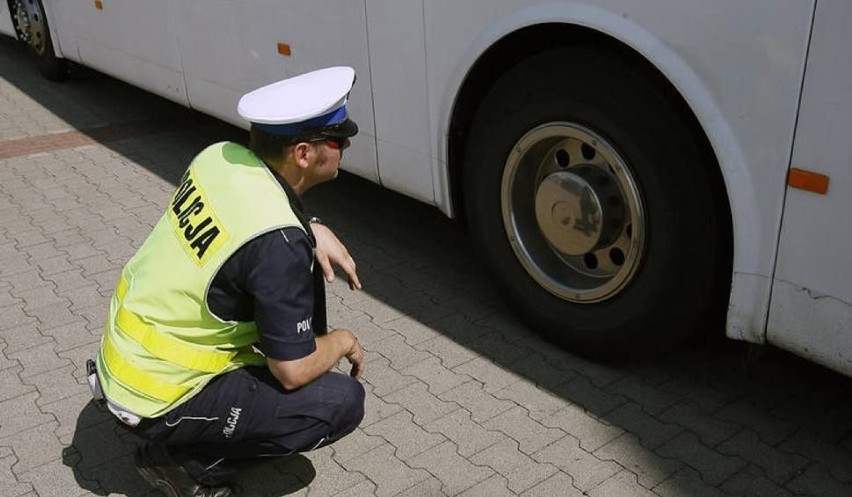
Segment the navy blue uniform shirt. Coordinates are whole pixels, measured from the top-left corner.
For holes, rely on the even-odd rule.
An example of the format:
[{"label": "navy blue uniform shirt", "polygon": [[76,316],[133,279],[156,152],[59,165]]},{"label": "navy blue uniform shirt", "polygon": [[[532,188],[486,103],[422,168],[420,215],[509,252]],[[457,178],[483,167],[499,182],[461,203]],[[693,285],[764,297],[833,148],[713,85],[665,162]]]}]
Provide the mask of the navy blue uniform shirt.
[{"label": "navy blue uniform shirt", "polygon": [[314,270],[314,252],[315,243],[309,224],[304,219],[302,203],[286,182],[273,172],[289,198],[290,204],[306,231],[293,227],[271,231],[255,238],[238,249],[223,265],[215,276],[208,293],[207,300],[210,311],[221,319],[237,321],[255,321],[259,330],[260,339],[258,347],[266,356],[279,360],[296,360],[315,352],[315,333],[326,333],[325,299],[324,282],[319,266]]}]

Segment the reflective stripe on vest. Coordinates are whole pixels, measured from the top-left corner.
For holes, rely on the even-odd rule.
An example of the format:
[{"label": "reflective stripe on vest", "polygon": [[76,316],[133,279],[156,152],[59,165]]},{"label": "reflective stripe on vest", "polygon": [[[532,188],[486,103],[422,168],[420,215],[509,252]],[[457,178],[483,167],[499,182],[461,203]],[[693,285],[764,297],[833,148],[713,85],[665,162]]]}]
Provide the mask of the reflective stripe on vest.
[{"label": "reflective stripe on vest", "polygon": [[111,374],[128,386],[157,400],[168,402],[187,393],[189,388],[163,382],[156,379],[147,373],[133,366],[130,362],[126,361],[116,349],[108,334],[105,334],[102,343],[102,351],[104,360]]},{"label": "reflective stripe on vest", "polygon": [[198,349],[184,342],[169,336],[157,332],[155,328],[121,306],[127,291],[128,285],[125,279],[120,277],[116,290],[116,295],[119,307],[115,320],[116,327],[119,331],[132,338],[154,356],[186,368],[204,372],[217,373],[223,370],[234,358],[237,352],[224,352]]}]

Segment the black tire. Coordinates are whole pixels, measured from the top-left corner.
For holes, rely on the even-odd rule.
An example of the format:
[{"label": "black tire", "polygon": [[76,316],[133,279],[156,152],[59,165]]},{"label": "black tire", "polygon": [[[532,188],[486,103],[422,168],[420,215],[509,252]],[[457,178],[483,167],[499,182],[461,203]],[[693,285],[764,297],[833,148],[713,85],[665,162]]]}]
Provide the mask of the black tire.
[{"label": "black tire", "polygon": [[[714,162],[677,105],[673,104],[657,77],[622,56],[582,47],[553,49],[524,61],[501,78],[485,96],[475,116],[468,141],[463,176],[469,227],[500,290],[537,332],[568,349],[596,359],[613,360],[644,357],[664,351],[692,335],[717,307],[730,276],[725,211],[720,204],[719,176]],[[546,223],[565,202],[550,199],[542,186],[550,177],[559,177],[558,185],[589,184],[596,197],[584,196],[579,208],[589,198],[599,199],[602,206],[609,197],[618,208],[601,207],[596,227],[600,229],[594,250],[561,243],[563,232]],[[579,226],[580,218],[566,215],[564,222]],[[567,237],[572,243],[582,238],[572,238],[580,228],[574,228]],[[529,212],[542,206],[541,217]],[[569,141],[554,146],[562,136]],[[601,163],[584,167],[591,160]]]},{"label": "black tire", "polygon": [[64,81],[70,76],[70,63],[66,59],[58,57],[55,52],[48,22],[42,0],[11,0],[10,9],[18,39],[27,45],[36,58],[38,68],[41,74],[46,78],[53,81]]}]

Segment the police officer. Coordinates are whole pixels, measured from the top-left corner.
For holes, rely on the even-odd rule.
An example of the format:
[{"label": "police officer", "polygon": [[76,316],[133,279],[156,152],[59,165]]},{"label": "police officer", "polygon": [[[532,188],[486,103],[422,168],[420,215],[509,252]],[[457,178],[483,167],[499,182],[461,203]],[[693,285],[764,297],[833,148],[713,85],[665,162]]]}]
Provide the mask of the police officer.
[{"label": "police officer", "polygon": [[[205,149],[190,164],[163,215],[146,241],[124,268],[115,290],[94,376],[110,411],[145,441],[136,454],[137,469],[146,481],[171,497],[233,495],[227,483],[239,468],[260,457],[312,450],[335,441],[353,431],[364,417],[364,390],[358,380],[364,368],[364,352],[353,332],[342,329],[327,331],[323,274],[332,278],[331,263],[341,266],[350,278],[351,288],[360,288],[354,263],[344,247],[329,229],[305,218],[299,197],[310,188],[336,177],[343,152],[359,129],[347,116],[346,102],[355,79],[354,69],[336,66],[284,80],[247,93],[239,102],[238,112],[251,123],[251,149],[232,143],[219,143]],[[344,357],[351,365],[350,375],[330,371]]]}]

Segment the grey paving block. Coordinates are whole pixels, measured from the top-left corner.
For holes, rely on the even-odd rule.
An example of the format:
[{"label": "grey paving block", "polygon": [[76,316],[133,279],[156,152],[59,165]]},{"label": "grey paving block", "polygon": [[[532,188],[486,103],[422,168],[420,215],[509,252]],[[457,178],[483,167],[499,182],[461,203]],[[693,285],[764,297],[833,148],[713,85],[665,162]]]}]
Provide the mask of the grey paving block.
[{"label": "grey paving block", "polygon": [[39,262],[57,257],[66,256],[66,254],[57,248],[55,242],[51,239],[43,243],[30,246],[21,251],[22,253],[26,255],[31,262]]},{"label": "grey paving block", "polygon": [[664,422],[681,426],[698,435],[702,442],[710,447],[714,447],[731,437],[742,429],[742,425],[722,420],[704,411],[697,404],[687,401],[673,406],[658,415],[659,419]]},{"label": "grey paving block", "polygon": [[580,497],[584,494],[578,489],[573,486],[573,480],[570,476],[563,472],[559,471],[549,478],[521,494],[524,497],[552,497],[556,496],[565,497]]},{"label": "grey paving block", "polygon": [[807,428],[799,431],[795,435],[778,446],[780,450],[799,454],[815,461],[827,468],[832,476],[842,483],[852,484],[852,453],[847,452],[824,440],[815,433],[815,428]]},{"label": "grey paving block", "polygon": [[334,495],[334,497],[362,497],[375,496],[376,489],[376,485],[368,480],[364,480],[354,486]]},{"label": "grey paving block", "polygon": [[714,414],[720,420],[749,427],[755,430],[763,441],[771,445],[775,445],[788,438],[802,426],[797,422],[772,415],[768,415],[768,409],[763,409],[746,399],[740,399],[725,406]]},{"label": "grey paving block", "polygon": [[507,439],[499,442],[477,453],[468,459],[474,464],[481,466],[487,466],[495,471],[506,486],[514,493],[520,493],[542,482],[557,472],[557,468],[549,464],[536,461],[520,451],[517,441]]},{"label": "grey paving block", "polygon": [[511,369],[514,369],[513,365],[533,354],[532,350],[508,341],[505,337],[503,332],[494,331],[483,335],[473,340],[464,342],[466,347],[476,351],[481,357],[488,359],[498,364],[505,365]]},{"label": "grey paving block", "polygon": [[[0,309],[0,334],[7,342],[13,350],[15,349],[14,342],[10,339],[16,330],[33,323],[37,321],[35,318],[25,313],[23,307],[23,302],[19,304],[13,304]],[[13,333],[2,333],[5,331],[10,331]]]},{"label": "grey paving block", "polygon": [[823,465],[815,464],[809,467],[802,473],[787,483],[785,488],[797,495],[804,495],[816,497],[847,497],[852,495],[852,484],[848,483],[843,483],[835,479]]},{"label": "grey paving block", "polygon": [[405,342],[405,338],[399,334],[394,334],[380,340],[369,343],[369,348],[370,352],[378,353],[390,361],[390,366],[398,371],[424,360],[433,357],[430,353],[418,350]]},{"label": "grey paving block", "polygon": [[51,370],[41,374],[28,377],[26,381],[36,387],[40,395],[36,403],[40,407],[46,404],[52,403],[77,394],[90,392],[88,385],[81,383],[74,375],[76,367],[72,364],[58,369]]},{"label": "grey paving block", "polygon": [[70,310],[70,303],[66,301],[60,304],[48,305],[25,311],[34,317],[38,320],[40,330],[49,329],[65,325],[74,323],[79,321],[79,317]]},{"label": "grey paving block", "polygon": [[82,380],[85,376],[86,370],[86,361],[96,357],[99,347],[99,342],[93,342],[76,348],[58,352],[58,355],[63,358],[71,360],[76,368],[73,374],[75,378]]},{"label": "grey paving block", "polygon": [[[577,377],[578,373],[565,369],[561,369],[558,365],[561,357],[568,354],[560,351],[553,353],[542,352],[537,340],[523,340],[517,345],[525,344],[534,352],[511,364],[512,371],[536,386],[553,394],[559,396],[556,392],[559,385],[565,384],[572,379]],[[552,344],[548,346],[556,350]]]},{"label": "grey paving block", "polygon": [[58,356],[55,350],[56,345],[52,342],[48,342],[9,354],[10,357],[20,362],[23,367],[21,374],[22,379],[27,383],[31,377],[47,372],[62,368],[70,364],[69,361]]},{"label": "grey paving block", "polygon": [[331,445],[334,460],[339,464],[361,456],[382,445],[388,443],[386,439],[380,436],[372,436],[367,434],[364,429],[359,428],[348,435]]},{"label": "grey paving block", "polygon": [[[18,497],[23,496],[33,491],[33,486],[28,483],[20,482],[12,471],[12,466],[17,462],[17,458],[13,455],[8,455],[0,458],[0,495],[7,497]],[[37,495],[33,493],[32,495]]]},{"label": "grey paving block", "polygon": [[702,444],[695,434],[685,432],[658,448],[656,452],[664,457],[677,458],[698,471],[705,482],[715,486],[726,480],[744,468],[748,463],[737,457],[723,455]]},{"label": "grey paving block", "polygon": [[160,497],[158,492],[148,485],[141,477],[135,469],[132,453],[126,453],[115,457],[108,462],[94,467],[88,467],[81,469],[76,465],[78,460],[75,453],[73,459],[67,454],[64,463],[71,466],[78,486],[91,492],[95,495],[120,495],[154,497]]},{"label": "grey paving block", "polygon": [[470,413],[464,409],[459,409],[424,426],[427,431],[442,434],[456,445],[458,453],[464,457],[468,457],[502,440],[507,440],[508,436],[500,432],[488,430],[471,420]]},{"label": "grey paving block", "polygon": [[493,393],[522,380],[520,376],[502,367],[483,357],[477,357],[477,358],[453,368],[453,372],[470,376],[482,384],[483,390],[489,393]]},{"label": "grey paving block", "polygon": [[[86,264],[90,266],[92,265],[92,261],[106,259],[106,254],[93,247],[91,243],[88,239],[83,239],[86,241],[72,243],[68,245],[59,248],[68,255],[68,260],[78,266],[80,266],[80,272],[82,273],[83,269],[76,261],[87,260]],[[78,235],[82,238],[82,235]],[[50,276],[55,277],[55,275]]]},{"label": "grey paving block", "polygon": [[625,377],[628,373],[617,368],[593,362],[575,355],[567,354],[562,356],[559,362],[556,366],[562,369],[570,370],[589,379],[594,386],[601,388],[605,387]]},{"label": "grey paving block", "polygon": [[430,478],[430,473],[425,470],[410,467],[394,456],[395,448],[390,444],[385,444],[372,450],[363,457],[357,457],[341,464],[349,472],[356,471],[361,473],[377,486],[376,495],[381,497],[393,496]]},{"label": "grey paving block", "polygon": [[623,469],[619,464],[608,461],[602,461],[579,447],[579,440],[567,434],[565,437],[537,452],[532,455],[533,459],[543,463],[549,463],[555,466],[571,477],[575,488],[587,492]]},{"label": "grey paving block", "polygon": [[395,447],[395,456],[403,461],[407,461],[413,457],[447,440],[443,435],[428,432],[413,422],[411,413],[404,410],[396,414],[364,428],[364,432],[372,436],[382,437]]},{"label": "grey paving block", "polygon": [[661,497],[727,497],[729,494],[723,492],[717,488],[703,481],[700,474],[696,471],[688,467],[684,467],[653,489],[655,493]]},{"label": "grey paving block", "polygon": [[112,429],[115,425],[115,418],[103,408],[95,408],[91,403],[91,393],[87,390],[38,407],[45,414],[51,414],[58,422],[58,426],[54,431],[62,444],[69,445],[73,442],[73,437],[76,431],[103,424],[107,425],[104,429]]},{"label": "grey paving block", "polygon": [[[397,319],[402,316],[400,310],[393,306],[374,298],[371,298],[360,302],[359,307],[371,320],[375,324],[380,326],[385,324],[390,321]],[[407,299],[416,299],[416,297],[412,296]]]},{"label": "grey paving block", "polygon": [[645,411],[652,415],[656,415],[679,402],[681,399],[679,396],[666,392],[646,383],[636,376],[628,376],[606,387],[606,391],[626,397],[641,405]]},{"label": "grey paving block", "polygon": [[358,309],[354,309],[344,306],[337,297],[327,292],[327,318],[330,329],[341,328],[352,330],[356,335],[360,335],[360,329],[352,323],[363,319],[367,316]]},{"label": "grey paving block", "polygon": [[435,477],[431,477],[413,486],[398,493],[396,497],[443,497],[448,496],[442,490],[443,483]]},{"label": "grey paving block", "polygon": [[22,474],[54,461],[62,452],[63,446],[54,432],[58,425],[55,421],[19,432],[11,436],[0,439],[0,445],[11,447],[17,460],[12,469],[15,474]]},{"label": "grey paving block", "polygon": [[398,405],[413,414],[413,421],[419,425],[423,425],[441,417],[458,409],[458,404],[451,402],[446,402],[440,399],[428,391],[428,384],[421,382],[415,382],[392,393],[385,396],[384,401]]},{"label": "grey paving block", "polygon": [[442,365],[440,359],[430,355],[429,357],[415,364],[409,366],[399,371],[403,374],[414,376],[428,385],[428,391],[434,395],[438,395],[465,383],[470,380],[470,377],[464,374],[458,374]]},{"label": "grey paving block", "polygon": [[610,460],[619,464],[634,474],[640,485],[646,488],[651,489],[668,478],[683,467],[682,463],[676,460],[659,457],[649,449],[642,446],[638,438],[633,435],[626,433],[596,450],[593,454],[601,460]]},{"label": "grey paving block", "polygon": [[373,393],[379,397],[383,397],[388,394],[396,391],[418,381],[415,377],[402,374],[391,368],[387,359],[382,357],[369,362],[362,376],[363,380],[371,386]]},{"label": "grey paving block", "polygon": [[44,286],[21,292],[18,292],[16,296],[20,298],[24,301],[24,311],[29,315],[33,315],[35,309],[51,306],[55,306],[59,307],[68,305],[68,301],[56,295],[53,287],[49,286]]},{"label": "grey paving block", "polygon": [[443,484],[442,491],[450,495],[455,495],[490,477],[494,472],[489,468],[475,465],[458,454],[455,445],[451,441],[447,441],[428,450],[414,457],[408,462],[412,468],[428,468],[429,472],[441,480]]},{"label": "grey paving block", "polygon": [[0,439],[4,439],[26,430],[48,423],[55,421],[53,417],[42,413],[37,407],[35,402],[39,395],[37,392],[33,392],[0,402],[0,410],[3,414],[2,423],[0,423]]},{"label": "grey paving block", "polygon": [[495,398],[510,400],[524,407],[528,412],[530,417],[538,421],[542,421],[569,405],[566,401],[525,381],[520,381],[495,392],[494,393]]},{"label": "grey paving block", "polygon": [[528,411],[520,406],[516,406],[484,423],[483,427],[490,430],[497,430],[504,433],[519,443],[520,450],[526,454],[531,454],[559,439],[566,435],[562,430],[545,426],[530,417]]},{"label": "grey paving block", "polygon": [[[74,227],[69,227],[64,230],[52,233],[47,237],[53,241],[53,246],[63,253],[71,258],[69,253],[66,249],[71,246],[90,242],[81,236],[79,230]],[[65,212],[75,209],[80,209],[83,205],[78,203],[75,205],[69,205],[57,206],[57,210]]]},{"label": "grey paving block", "polygon": [[745,429],[716,447],[720,452],[738,456],[764,471],[767,477],[776,483],[782,485],[801,472],[812,461],[800,455],[781,451],[763,442],[753,430]]},{"label": "grey paving block", "polygon": [[604,415],[604,419],[610,423],[639,437],[644,447],[653,449],[670,440],[685,430],[679,425],[665,422],[644,412],[640,406],[632,402],[629,402]]},{"label": "grey paving block", "polygon": [[450,369],[453,369],[460,365],[473,360],[478,356],[476,351],[457,343],[453,339],[440,335],[434,337],[420,342],[414,345],[415,349],[426,351],[439,358],[443,366]]},{"label": "grey paving block", "polygon": [[82,346],[100,342],[100,336],[93,335],[89,330],[89,324],[87,320],[79,316],[76,322],[48,329],[41,330],[41,334],[54,340],[56,344],[55,351],[58,353],[73,349]]},{"label": "grey paving block", "polygon": [[403,336],[407,344],[414,346],[420,350],[428,350],[434,354],[439,355],[428,347],[416,347],[418,344],[442,337],[442,336],[436,329],[409,317],[405,316],[392,320],[383,325],[387,328],[396,331],[399,335]]},{"label": "grey paving block", "polygon": [[445,392],[438,396],[442,400],[448,402],[454,402],[470,412],[472,420],[477,423],[483,423],[517,406],[514,402],[498,399],[486,391],[483,386],[479,381],[470,381],[455,388]]},{"label": "grey paving block", "polygon": [[764,475],[760,470],[751,465],[721,485],[721,489],[733,495],[745,497],[793,497],[792,493],[768,479]]},{"label": "grey paving block", "polygon": [[644,488],[636,482],[636,476],[629,471],[622,471],[603,482],[588,493],[589,497],[617,497],[621,496],[640,497],[658,497],[654,493]]},{"label": "grey paving block", "polygon": [[[27,317],[26,323],[0,331],[0,338],[6,345],[5,350],[5,354],[9,359],[13,359],[12,354],[41,345],[52,342],[51,338],[41,333],[39,329],[39,324],[37,320],[33,318]],[[0,315],[4,311],[0,308]]]},{"label": "grey paving block", "polygon": [[20,374],[23,369],[20,365],[16,366],[0,369],[0,402],[15,398],[22,395],[36,391],[35,386],[29,383],[24,383],[21,379]]},{"label": "grey paving block", "polygon": [[570,402],[579,405],[598,416],[603,416],[607,413],[626,403],[628,399],[621,395],[608,392],[595,385],[587,378],[583,376],[579,376],[555,388],[555,393]]},{"label": "grey paving block", "polygon": [[367,383],[362,383],[365,389],[365,415],[360,426],[364,427],[383,419],[404,409],[402,405],[387,402],[374,394],[374,387]]},{"label": "grey paving block", "polygon": [[507,479],[498,474],[496,474],[459,494],[462,497],[490,497],[513,496],[518,495],[507,487]]},{"label": "grey paving block", "polygon": [[351,330],[357,335],[359,340],[367,350],[372,351],[376,343],[394,336],[396,333],[383,327],[373,322],[370,317],[365,314],[352,321],[342,324],[343,327]]},{"label": "grey paving block", "polygon": [[80,267],[83,271],[83,275],[87,278],[92,279],[92,276],[107,271],[119,269],[120,270],[123,264],[110,261],[106,254],[104,252],[98,251],[97,255],[75,259],[74,263]]},{"label": "grey paving block", "polygon": [[78,309],[82,309],[96,305],[102,305],[108,302],[110,298],[102,295],[97,284],[93,283],[89,283],[88,285],[79,287],[71,291],[66,292],[64,296],[70,303],[70,310],[73,312]]},{"label": "grey paving block", "polygon": [[90,332],[100,336],[107,318],[108,318],[109,306],[109,301],[108,298],[105,302],[85,308],[75,309],[72,313],[86,320],[88,324],[87,327]]},{"label": "grey paving block", "polygon": [[261,464],[256,465],[238,474],[235,478],[237,493],[241,495],[264,496],[306,496],[308,492],[308,484],[312,480],[315,470],[310,460],[300,453],[291,456],[268,460]]}]

